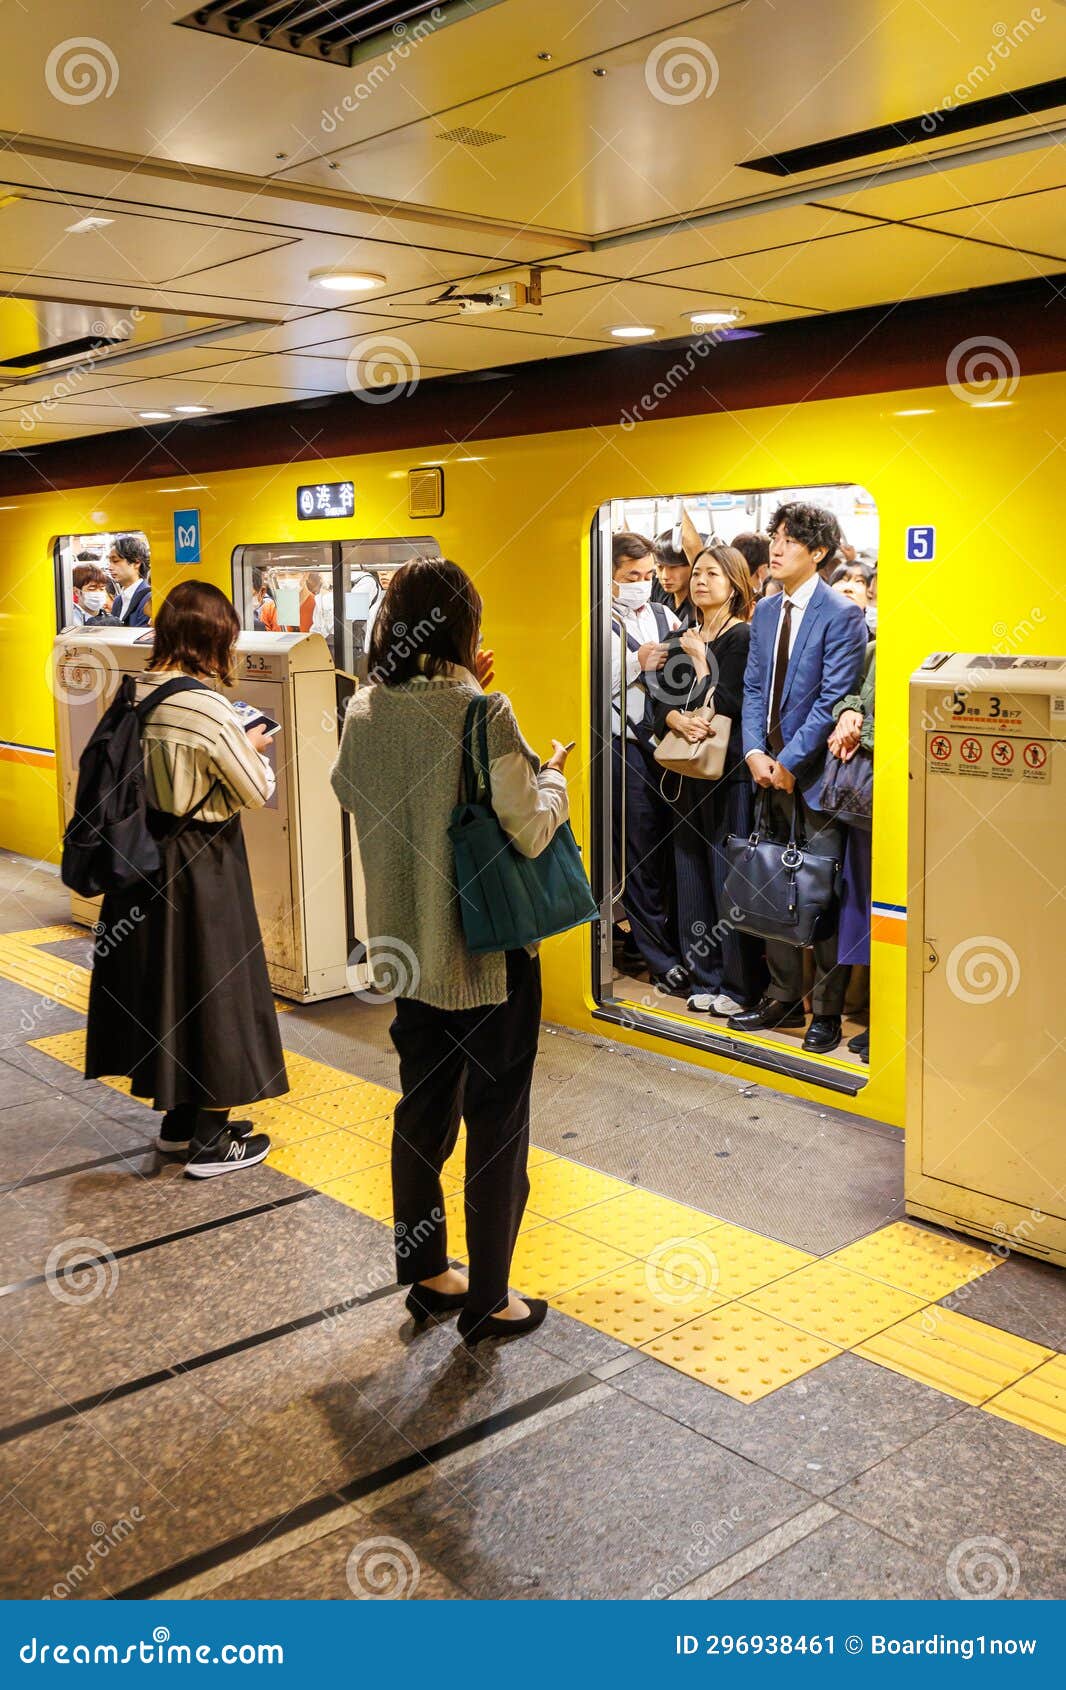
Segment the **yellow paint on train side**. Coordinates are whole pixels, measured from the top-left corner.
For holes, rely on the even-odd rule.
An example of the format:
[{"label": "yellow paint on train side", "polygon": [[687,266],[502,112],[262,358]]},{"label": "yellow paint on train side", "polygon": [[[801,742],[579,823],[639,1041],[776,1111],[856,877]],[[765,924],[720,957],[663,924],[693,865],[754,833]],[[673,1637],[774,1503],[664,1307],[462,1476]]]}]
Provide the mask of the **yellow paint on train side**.
[{"label": "yellow paint on train side", "polygon": [[[612,497],[858,482],[874,494],[881,518],[877,695],[877,788],[873,876],[874,901],[898,906],[906,903],[907,680],[932,650],[1066,652],[1066,604],[1048,558],[1060,494],[1058,459],[1066,376],[1022,378],[1008,406],[983,408],[939,387],[619,426],[239,470],[19,497],[0,516],[0,741],[44,749],[55,743],[47,676],[54,625],[53,538],[60,533],[140,527],[150,537],[157,599],[180,577],[195,573],[230,589],[232,551],[239,543],[382,537],[428,530],[475,578],[485,600],[485,637],[496,652],[498,686],[511,695],[526,734],[545,751],[551,735],[578,740],[571,780],[574,831],[589,843],[589,530],[598,505]],[[854,1101],[834,1096],[837,1106],[902,1125],[905,1047],[902,923],[879,922],[874,946],[871,1080]],[[37,763],[0,759],[0,845],[54,859],[58,838],[54,771]],[[549,943],[544,950],[545,1018],[592,1031],[588,935],[583,931]],[[357,490],[353,520],[298,523],[295,486],[311,479],[312,468],[322,480],[353,479]],[[429,524],[406,517],[406,470],[435,459],[446,465],[447,514]],[[204,561],[192,571],[173,563],[172,513],[190,505],[201,509]],[[905,561],[905,529],[913,523],[937,526],[937,557],[932,565]],[[686,1051],[686,1059],[765,1082],[765,1072]],[[665,1053],[677,1049],[664,1041],[612,1027],[611,1037]],[[792,1095],[819,1098],[818,1087],[782,1079],[774,1083]]]}]

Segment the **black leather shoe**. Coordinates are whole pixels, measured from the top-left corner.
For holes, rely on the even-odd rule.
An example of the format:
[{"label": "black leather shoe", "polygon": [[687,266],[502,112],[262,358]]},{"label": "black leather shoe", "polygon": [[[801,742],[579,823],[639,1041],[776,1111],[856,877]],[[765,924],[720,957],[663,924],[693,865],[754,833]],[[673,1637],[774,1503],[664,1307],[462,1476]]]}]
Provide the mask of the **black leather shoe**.
[{"label": "black leather shoe", "polygon": [[404,1305],[417,1323],[421,1323],[460,1310],[465,1306],[467,1293],[443,1293],[426,1285],[416,1284],[410,1288]]},{"label": "black leather shoe", "polygon": [[827,1053],[833,1050],[840,1044],[842,1037],[842,1025],[840,1016],[813,1016],[803,1041],[802,1048],[805,1052],[816,1053]]},{"label": "black leather shoe", "polygon": [[729,1029],[744,1031],[756,1031],[764,1029],[795,1028],[803,1026],[806,1019],[802,1004],[790,1004],[764,996],[755,1007],[729,1017],[726,1024]]},{"label": "black leather shoe", "polygon": [[848,1049],[859,1057],[864,1062],[869,1062],[870,1036],[869,1027],[848,1040]]},{"label": "black leather shoe", "polygon": [[681,965],[674,965],[665,974],[653,976],[653,984],[665,992],[672,995],[684,995],[690,982],[690,976],[687,970]]},{"label": "black leather shoe", "polygon": [[544,1299],[524,1298],[530,1313],[521,1319],[509,1319],[492,1315],[478,1317],[465,1310],[459,1317],[457,1328],[467,1347],[472,1347],[487,1338],[509,1339],[532,1332],[542,1324],[547,1313],[548,1305]]}]

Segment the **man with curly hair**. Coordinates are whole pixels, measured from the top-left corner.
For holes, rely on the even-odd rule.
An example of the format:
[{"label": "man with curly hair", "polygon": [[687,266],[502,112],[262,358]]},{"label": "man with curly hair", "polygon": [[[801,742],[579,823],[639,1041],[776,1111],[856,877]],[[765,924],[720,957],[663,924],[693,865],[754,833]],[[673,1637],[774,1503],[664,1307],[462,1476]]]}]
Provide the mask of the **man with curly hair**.
[{"label": "man with curly hair", "polygon": [[[827,740],[834,724],[833,707],[839,699],[856,690],[868,639],[860,607],[831,590],[819,576],[819,564],[834,556],[843,539],[835,516],[826,509],[796,501],[779,506],[769,522],[771,578],[782,590],[756,605],[744,682],[743,750],[756,787],[766,793],[766,824],[773,838],[787,843],[793,826],[805,833],[807,850],[841,860],[844,842],[840,825],[817,810]],[[740,1031],[802,1027],[805,1023],[802,950],[781,940],[767,940],[765,953],[771,980],[766,995],[755,1008],[731,1017],[727,1025]],[[839,1044],[847,971],[837,965],[836,931],[814,942],[815,980],[812,996],[812,1019],[803,1039],[803,1049],[817,1054],[831,1051]]]}]

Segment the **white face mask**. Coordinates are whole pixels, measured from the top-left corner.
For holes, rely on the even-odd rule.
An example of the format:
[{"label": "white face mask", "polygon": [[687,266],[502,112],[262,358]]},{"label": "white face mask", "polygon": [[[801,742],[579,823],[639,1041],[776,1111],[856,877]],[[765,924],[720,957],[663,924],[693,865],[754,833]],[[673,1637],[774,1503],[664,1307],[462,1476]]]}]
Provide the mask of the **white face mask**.
[{"label": "white face mask", "polygon": [[619,583],[616,588],[616,596],[619,603],[631,610],[637,610],[647,605],[651,600],[652,582],[649,580]]},{"label": "white face mask", "polygon": [[107,595],[103,590],[91,590],[81,592],[81,603],[84,609],[94,615],[102,611],[106,603]]}]

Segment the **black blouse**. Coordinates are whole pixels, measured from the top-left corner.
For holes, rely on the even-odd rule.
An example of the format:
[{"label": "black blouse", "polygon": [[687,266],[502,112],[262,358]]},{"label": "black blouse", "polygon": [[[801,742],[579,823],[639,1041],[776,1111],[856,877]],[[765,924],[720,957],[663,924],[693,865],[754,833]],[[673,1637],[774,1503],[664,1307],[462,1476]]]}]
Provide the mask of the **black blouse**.
[{"label": "black blouse", "polygon": [[658,740],[669,730],[665,719],[671,710],[692,710],[704,703],[713,683],[715,711],[730,717],[732,722],[724,779],[748,778],[743,752],[742,713],[744,678],[750,640],[750,624],[736,623],[706,645],[712,674],[696,683],[695,666],[680,644],[681,629],[666,638],[667,657],[663,668],[645,680],[653,694],[652,732]]}]

